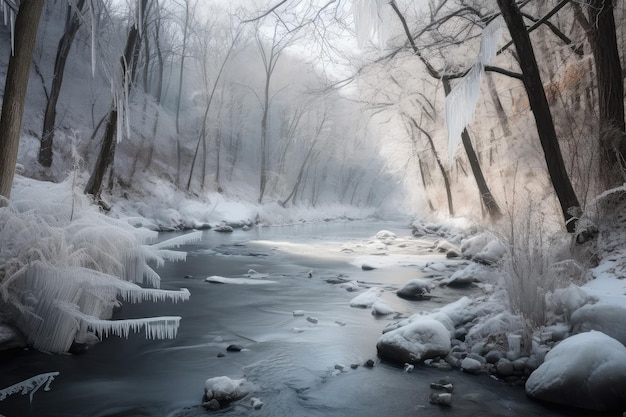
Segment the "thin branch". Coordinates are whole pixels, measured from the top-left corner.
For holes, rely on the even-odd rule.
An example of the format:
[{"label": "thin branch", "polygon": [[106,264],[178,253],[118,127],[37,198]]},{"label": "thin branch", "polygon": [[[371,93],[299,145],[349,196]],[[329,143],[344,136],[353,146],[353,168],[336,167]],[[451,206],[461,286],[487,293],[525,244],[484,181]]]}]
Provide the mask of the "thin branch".
[{"label": "thin branch", "polygon": [[267,16],[272,13],[279,8],[289,0],[282,0],[274,6],[262,14],[254,18],[242,21],[242,23],[248,23],[252,22],[257,21]]}]

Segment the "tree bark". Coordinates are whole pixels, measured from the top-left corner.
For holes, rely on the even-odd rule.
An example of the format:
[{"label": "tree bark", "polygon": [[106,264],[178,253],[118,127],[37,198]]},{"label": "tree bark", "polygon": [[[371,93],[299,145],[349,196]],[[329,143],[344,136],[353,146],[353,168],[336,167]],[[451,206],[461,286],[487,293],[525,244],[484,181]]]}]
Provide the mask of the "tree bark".
[{"label": "tree bark", "polygon": [[13,181],[17,157],[25,99],[39,22],[44,0],[21,0],[15,23],[14,43],[15,47],[13,53],[9,59],[0,119],[0,195],[9,198]]},{"label": "tree bark", "polygon": [[55,61],[53,78],[50,93],[47,102],[44,116],[40,147],[38,158],[39,163],[43,166],[47,168],[51,166],[53,158],[52,145],[53,147],[56,116],[56,107],[60,93],[64,75],[64,71],[68,56],[76,34],[81,24],[79,16],[85,3],[85,0],[79,0],[76,4],[76,8],[72,7],[72,3],[68,3],[67,18],[64,33],[59,41]]},{"label": "tree bark", "polygon": [[624,84],[621,63],[618,50],[612,0],[588,0],[589,6],[589,23],[588,38],[590,42],[595,64],[598,92],[599,116],[599,141],[601,153],[603,160],[600,164],[601,179],[607,188],[622,184],[626,179],[626,128],[624,116]]},{"label": "tree bark", "polygon": [[496,0],[509,30],[517,51],[522,72],[523,81],[536,122],[539,137],[543,150],[551,182],[558,198],[564,218],[567,231],[571,233],[575,231],[577,216],[580,209],[579,203],[567,173],[558,141],[552,117],[543,86],[531,42],[520,11],[514,0]]}]

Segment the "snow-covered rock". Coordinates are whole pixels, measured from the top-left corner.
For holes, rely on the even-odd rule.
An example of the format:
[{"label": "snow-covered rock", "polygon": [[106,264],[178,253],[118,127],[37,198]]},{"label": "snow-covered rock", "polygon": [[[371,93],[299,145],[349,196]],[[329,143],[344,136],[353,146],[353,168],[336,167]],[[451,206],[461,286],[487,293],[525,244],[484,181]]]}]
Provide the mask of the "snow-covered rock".
[{"label": "snow-covered rock", "polygon": [[367,308],[371,307],[378,298],[383,290],[377,287],[373,287],[353,298],[350,302],[350,306],[353,307]]},{"label": "snow-covered rock", "polygon": [[227,403],[241,399],[249,394],[249,390],[245,387],[246,379],[238,379],[234,380],[226,376],[220,376],[207,379],[204,386],[205,396],[207,401],[216,400],[222,405]]},{"label": "snow-covered rock", "polygon": [[473,256],[473,261],[480,263],[490,265],[496,264],[499,260],[503,258],[506,252],[506,248],[499,239],[494,239],[488,243],[485,247]]},{"label": "snow-covered rock", "polygon": [[429,281],[419,278],[408,281],[402,288],[400,288],[396,293],[398,296],[403,298],[415,300],[430,299],[430,292],[432,285]]},{"label": "snow-covered rock", "polygon": [[564,340],[546,355],[544,363],[532,373],[526,383],[526,393],[533,398],[555,403],[587,409],[606,411],[614,410],[619,411],[626,410],[626,347],[616,340],[600,332],[593,331],[572,336]]},{"label": "snow-covered rock", "polygon": [[626,346],[626,305],[598,303],[596,304],[588,304],[584,305],[578,309],[572,314],[570,323],[574,333],[580,333],[595,330],[602,332],[617,340]]},{"label": "snow-covered rock", "polygon": [[480,234],[473,236],[462,241],[461,246],[462,255],[466,258],[471,259],[480,252],[491,242],[495,239],[494,236],[488,233],[480,233]]},{"label": "snow-covered rock", "polygon": [[20,348],[26,346],[26,341],[22,335],[16,330],[12,327],[5,324],[0,323],[0,351],[15,348]]},{"label": "snow-covered rock", "polygon": [[377,351],[380,356],[393,362],[414,364],[423,362],[424,360],[439,357],[445,357],[451,349],[450,334],[449,330],[440,322],[425,315],[423,318],[415,320],[407,325],[388,332],[382,335],[377,344]]},{"label": "snow-covered rock", "polygon": [[384,301],[379,298],[375,300],[372,306],[372,314],[376,316],[382,316],[391,314],[395,313],[395,310],[388,303]]}]

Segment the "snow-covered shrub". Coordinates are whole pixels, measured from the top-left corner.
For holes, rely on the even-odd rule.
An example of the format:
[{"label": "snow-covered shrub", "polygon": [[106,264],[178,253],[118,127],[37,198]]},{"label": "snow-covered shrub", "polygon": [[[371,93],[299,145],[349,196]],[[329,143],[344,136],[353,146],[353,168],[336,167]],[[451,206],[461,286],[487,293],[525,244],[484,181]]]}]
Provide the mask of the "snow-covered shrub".
[{"label": "snow-covered shrub", "polygon": [[559,240],[558,233],[550,232],[549,222],[541,209],[540,204],[536,202],[528,195],[522,203],[518,200],[508,205],[505,211],[506,220],[502,235],[507,251],[504,264],[505,274],[505,283],[512,312],[521,316],[523,328],[523,343],[526,348],[530,348],[530,339],[534,330],[546,323],[546,295],[558,287],[567,286],[570,280],[576,278],[564,276],[564,271],[571,271],[567,266],[567,262],[561,260],[568,245],[563,239]]},{"label": "snow-covered shrub", "polygon": [[[124,222],[103,216],[84,196],[75,194],[70,183],[53,184],[18,179],[16,191],[10,204],[0,209],[0,307],[9,314],[10,319],[26,336],[30,344],[37,349],[53,352],[66,352],[76,338],[81,338],[89,330],[101,337],[111,333],[126,337],[130,329],[145,328],[147,338],[171,338],[175,336],[180,317],[161,317],[110,321],[113,308],[119,304],[118,299],[130,302],[171,300],[175,302],[188,299],[190,293],[185,289],[174,291],[158,290],[160,277],[147,263],[153,260],[158,267],[166,260],[177,261],[185,258],[185,253],[164,249],[200,238],[197,232],[153,245],[147,243],[156,237],[156,233],[133,227]],[[157,289],[143,288],[137,284],[145,284]]]}]

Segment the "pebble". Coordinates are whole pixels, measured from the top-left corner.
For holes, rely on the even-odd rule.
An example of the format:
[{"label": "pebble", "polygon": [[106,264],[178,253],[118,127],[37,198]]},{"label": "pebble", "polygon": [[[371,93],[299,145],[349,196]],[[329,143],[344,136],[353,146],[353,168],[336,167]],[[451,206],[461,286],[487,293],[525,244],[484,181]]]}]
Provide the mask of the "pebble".
[{"label": "pebble", "polygon": [[230,352],[239,352],[244,348],[241,346],[236,344],[232,344],[228,346],[226,350]]},{"label": "pebble", "polygon": [[345,365],[341,364],[335,364],[334,368],[337,370],[342,371],[346,368]]},{"label": "pebble", "polygon": [[373,368],[375,363],[374,362],[373,360],[369,359],[364,363],[364,367],[365,366],[369,368]]},{"label": "pebble", "polygon": [[482,366],[481,362],[475,359],[468,357],[467,357],[462,360],[461,365],[461,369],[466,372],[471,373],[477,373],[481,371],[482,367]]},{"label": "pebble", "polygon": [[318,319],[314,317],[310,317],[310,316],[306,318],[307,321],[311,323],[316,324],[318,323]]},{"label": "pebble", "polygon": [[251,405],[255,410],[257,410],[261,409],[264,404],[260,399],[256,397],[252,397],[251,399],[250,397]]},{"label": "pebble", "polygon": [[212,400],[203,403],[202,406],[204,408],[212,411],[219,410],[221,407],[220,402],[215,399],[210,399]]},{"label": "pebble", "polygon": [[305,315],[305,312],[302,310],[294,310],[293,312],[293,316],[296,317],[300,317]]},{"label": "pebble", "polygon": [[514,369],[513,365],[511,361],[505,358],[501,358],[496,364],[496,370],[499,375],[504,376],[509,376],[513,375],[514,371]]},{"label": "pebble", "polygon": [[429,396],[430,403],[440,405],[450,406],[452,402],[452,395],[449,393],[434,393]]},{"label": "pebble", "polygon": [[219,352],[217,355],[218,358],[221,358],[225,356],[225,354],[223,352]]},{"label": "pebble", "polygon": [[414,365],[407,363],[405,363],[404,366],[404,371],[407,372],[412,372],[414,369]]}]

